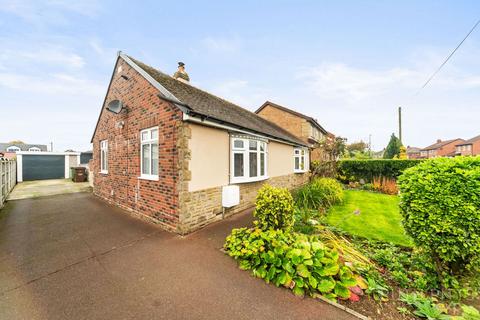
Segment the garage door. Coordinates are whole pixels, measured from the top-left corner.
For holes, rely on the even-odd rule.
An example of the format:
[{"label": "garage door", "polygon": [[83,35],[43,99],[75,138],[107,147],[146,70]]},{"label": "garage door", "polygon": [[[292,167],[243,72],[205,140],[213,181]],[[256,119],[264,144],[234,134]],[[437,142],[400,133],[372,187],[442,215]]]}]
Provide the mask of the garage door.
[{"label": "garage door", "polygon": [[23,155],[22,169],[23,175],[23,181],[65,178],[65,155]]}]

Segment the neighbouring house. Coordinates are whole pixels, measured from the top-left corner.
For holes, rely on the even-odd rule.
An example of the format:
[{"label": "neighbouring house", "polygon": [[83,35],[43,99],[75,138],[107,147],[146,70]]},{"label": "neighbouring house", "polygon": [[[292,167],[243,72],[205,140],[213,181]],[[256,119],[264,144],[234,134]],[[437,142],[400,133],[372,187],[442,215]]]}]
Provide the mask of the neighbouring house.
[{"label": "neighbouring house", "polygon": [[47,150],[47,146],[42,144],[36,144],[14,143],[0,143],[0,153],[4,154],[4,157],[10,159],[15,157],[16,156],[16,152],[21,151],[42,152],[46,152]]},{"label": "neighbouring house", "polygon": [[477,136],[463,142],[456,144],[456,155],[479,155],[480,153],[480,135]]},{"label": "neighbouring house", "polygon": [[423,158],[448,157],[454,157],[456,153],[456,145],[457,145],[466,141],[460,138],[448,140],[443,141],[438,138],[437,142],[427,147],[420,150],[420,157]]},{"label": "neighbouring house", "polygon": [[329,155],[324,152],[320,146],[320,143],[326,139],[335,139],[334,135],[328,132],[321,126],[317,120],[313,118],[275,103],[267,101],[255,111],[255,113],[285,129],[292,134],[300,138],[301,140],[309,145],[311,149],[311,153],[310,155],[311,161],[324,160],[329,160]]},{"label": "neighbouring house", "polygon": [[[190,77],[182,76],[178,80],[124,54],[119,52],[111,79],[92,139],[93,147],[93,158],[90,163],[93,174],[95,195],[126,209],[139,216],[160,224],[166,229],[184,234],[253,206],[258,189],[265,183],[291,189],[303,184],[308,180],[309,154],[307,144],[279,126],[243,108],[189,84]],[[179,73],[186,73],[182,62],[179,66]]]},{"label": "neighbouring house", "polygon": [[407,146],[406,150],[407,158],[410,159],[420,159],[421,157],[421,148],[415,147]]}]

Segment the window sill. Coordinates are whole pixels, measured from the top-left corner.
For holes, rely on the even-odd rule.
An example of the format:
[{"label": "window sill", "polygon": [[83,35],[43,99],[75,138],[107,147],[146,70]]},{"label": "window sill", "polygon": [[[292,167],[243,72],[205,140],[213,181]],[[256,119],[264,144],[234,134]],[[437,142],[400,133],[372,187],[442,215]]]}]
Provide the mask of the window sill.
[{"label": "window sill", "polygon": [[155,175],[142,175],[137,178],[139,179],[153,181],[159,181],[159,177]]},{"label": "window sill", "polygon": [[108,171],[101,171],[98,173],[105,175],[109,174],[108,173]]},{"label": "window sill", "polygon": [[294,173],[299,174],[305,173],[309,171],[307,170],[294,170]]},{"label": "window sill", "polygon": [[267,176],[262,176],[264,177],[246,178],[233,178],[230,180],[230,184],[238,184],[255,182],[262,181],[269,179],[269,177]]}]

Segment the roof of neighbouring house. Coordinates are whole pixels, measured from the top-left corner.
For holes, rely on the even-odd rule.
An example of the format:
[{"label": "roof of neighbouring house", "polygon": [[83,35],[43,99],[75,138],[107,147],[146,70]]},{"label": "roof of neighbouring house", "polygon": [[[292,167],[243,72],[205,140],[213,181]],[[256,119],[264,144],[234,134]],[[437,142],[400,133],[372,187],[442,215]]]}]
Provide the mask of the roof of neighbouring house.
[{"label": "roof of neighbouring house", "polygon": [[472,144],[477,141],[480,140],[480,135],[476,136],[461,143],[457,144],[458,145],[465,145]]},{"label": "roof of neighbouring house", "polygon": [[421,148],[416,147],[412,147],[408,146],[406,152],[408,153],[406,154],[411,153],[419,153],[421,149]]},{"label": "roof of neighbouring house", "polygon": [[259,133],[268,137],[276,138],[283,141],[299,145],[306,145],[302,141],[282,128],[252,112],[245,109],[233,103],[186,83],[179,81],[164,73],[131,57],[127,56],[130,60],[143,70],[177,99],[188,109],[186,113],[202,116],[210,120],[227,124],[244,129],[253,133]]},{"label": "roof of neighbouring house", "polygon": [[257,114],[261,111],[267,106],[269,105],[276,108],[281,110],[292,114],[302,118],[310,122],[325,134],[327,134],[327,131],[319,124],[317,120],[309,116],[303,114],[296,111],[277,104],[270,101],[266,101],[263,105],[258,108],[255,112]]},{"label": "roof of neighbouring house", "polygon": [[438,142],[431,145],[420,150],[422,151],[433,150],[438,149],[446,145],[456,141],[460,140],[463,142],[464,140],[460,138],[455,138],[457,139],[452,139]]},{"label": "roof of neighbouring house", "polygon": [[40,151],[47,151],[47,147],[46,145],[38,144],[34,144],[14,143],[0,143],[0,150],[1,152],[5,152],[7,151],[6,149],[10,147],[15,146],[21,149],[21,151],[27,151],[31,148],[33,148],[35,147],[40,149]]}]

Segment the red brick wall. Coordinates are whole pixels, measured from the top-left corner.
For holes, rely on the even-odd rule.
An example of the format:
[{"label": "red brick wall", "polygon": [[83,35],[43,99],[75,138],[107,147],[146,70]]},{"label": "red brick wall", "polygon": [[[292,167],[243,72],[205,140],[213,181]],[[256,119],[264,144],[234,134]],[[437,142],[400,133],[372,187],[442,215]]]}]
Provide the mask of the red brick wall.
[{"label": "red brick wall", "polygon": [[[93,141],[93,157],[94,193],[99,196],[118,205],[132,210],[142,215],[149,217],[162,224],[168,229],[176,230],[179,218],[178,211],[178,192],[177,183],[179,178],[177,169],[178,157],[178,151],[176,146],[177,132],[177,126],[183,117],[181,111],[171,104],[158,98],[158,90],[120,58],[116,66],[115,71],[106,100],[106,104],[115,99],[121,100],[128,107],[129,113],[114,114],[104,109],[99,121]],[[154,126],[159,126],[159,181],[152,181],[140,179],[140,131]],[[108,140],[108,174],[100,174],[100,144],[101,140]],[[118,125],[120,121],[124,121],[124,127],[120,129]],[[123,79],[121,75],[127,76],[129,80]],[[122,71],[118,72],[120,66]]]},{"label": "red brick wall", "polygon": [[436,156],[439,157],[449,155],[456,151],[456,144],[462,143],[464,141],[460,139],[457,139],[445,145],[438,149],[437,148]]}]

